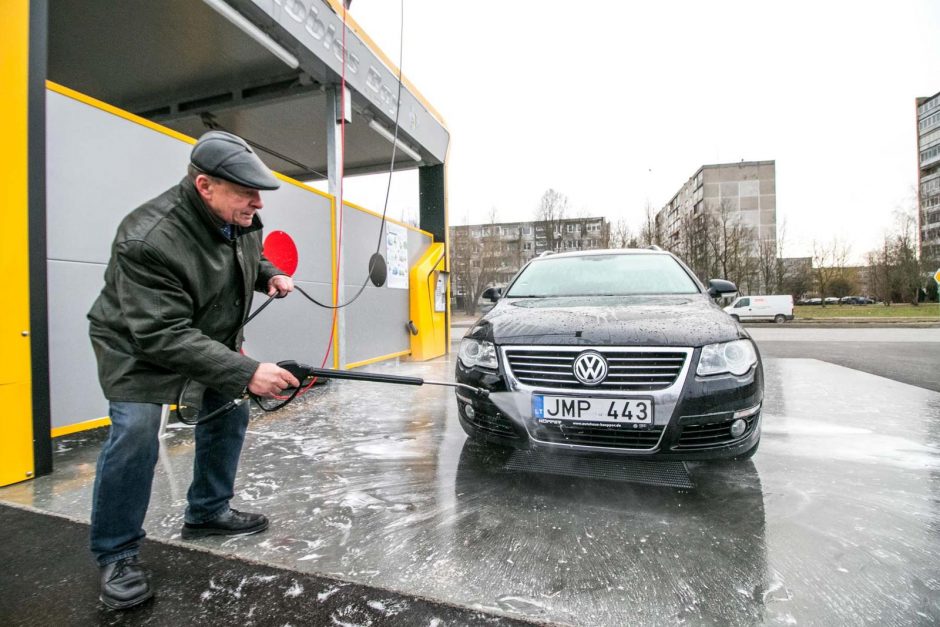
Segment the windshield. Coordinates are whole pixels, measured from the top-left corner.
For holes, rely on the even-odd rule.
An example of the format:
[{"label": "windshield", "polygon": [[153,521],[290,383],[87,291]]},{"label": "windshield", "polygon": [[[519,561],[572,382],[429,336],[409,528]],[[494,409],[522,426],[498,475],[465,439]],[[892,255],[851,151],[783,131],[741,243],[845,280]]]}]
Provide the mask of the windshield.
[{"label": "windshield", "polygon": [[671,294],[699,293],[698,287],[677,261],[670,255],[624,254],[545,258],[534,261],[527,266],[509,288],[506,297],[536,297]]}]

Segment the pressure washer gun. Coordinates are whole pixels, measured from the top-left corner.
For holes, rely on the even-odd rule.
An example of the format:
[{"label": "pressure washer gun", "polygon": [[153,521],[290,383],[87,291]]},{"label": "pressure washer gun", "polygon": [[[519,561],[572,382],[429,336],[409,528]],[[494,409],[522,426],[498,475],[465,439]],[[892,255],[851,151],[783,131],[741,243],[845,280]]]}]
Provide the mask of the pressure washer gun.
[{"label": "pressure washer gun", "polygon": [[[347,371],[314,367],[291,360],[285,360],[276,364],[289,372],[301,383],[287,399],[273,407],[265,407],[260,397],[247,392],[243,397],[233,400],[204,416],[197,417],[204,387],[188,389],[189,385],[182,390],[176,410],[177,419],[186,424],[201,424],[225,414],[251,398],[265,411],[275,411],[287,405],[313,380],[318,378],[331,379],[338,379],[417,386],[430,385],[449,387],[466,390],[482,397],[489,397],[489,392],[484,389],[456,382],[433,381],[415,377],[364,372]],[[193,399],[187,403],[186,398]]]},{"label": "pressure washer gun", "polygon": [[291,360],[277,362],[278,366],[290,372],[304,385],[303,381],[318,378],[341,379],[372,382],[419,386],[426,385],[432,385],[464,389],[478,395],[486,397],[490,394],[487,390],[471,386],[463,383],[435,381],[414,377],[376,373],[345,371],[331,369],[317,368]]}]

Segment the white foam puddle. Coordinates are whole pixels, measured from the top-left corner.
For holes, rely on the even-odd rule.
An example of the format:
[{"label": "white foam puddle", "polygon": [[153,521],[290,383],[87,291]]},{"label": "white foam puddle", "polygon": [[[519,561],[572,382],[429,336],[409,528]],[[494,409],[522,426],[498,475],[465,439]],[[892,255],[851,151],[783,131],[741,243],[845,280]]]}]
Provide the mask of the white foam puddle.
[{"label": "white foam puddle", "polygon": [[836,425],[796,418],[776,416],[765,414],[761,432],[765,434],[788,435],[809,435],[813,436],[826,435],[865,435],[872,434],[873,430],[861,428]]},{"label": "white foam puddle", "polygon": [[372,496],[364,492],[350,492],[345,495],[340,504],[355,511],[368,508],[385,508],[387,504],[383,501]]},{"label": "white foam puddle", "polygon": [[425,448],[417,445],[414,440],[390,440],[382,442],[372,442],[356,446],[355,450],[364,455],[375,458],[388,459],[417,459],[427,457],[427,452]]},{"label": "white foam puddle", "polygon": [[766,415],[761,432],[766,435],[788,437],[787,451],[801,456],[875,464],[887,464],[900,468],[914,470],[938,468],[940,464],[940,449],[922,444],[906,438],[877,432],[870,429],[829,424],[803,419],[789,417]]}]

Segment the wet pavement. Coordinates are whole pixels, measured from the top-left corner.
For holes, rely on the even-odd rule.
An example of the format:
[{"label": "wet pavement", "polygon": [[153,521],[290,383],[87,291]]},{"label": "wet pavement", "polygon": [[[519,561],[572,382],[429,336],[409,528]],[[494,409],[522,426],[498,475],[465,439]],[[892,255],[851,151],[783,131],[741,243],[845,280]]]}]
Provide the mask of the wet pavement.
[{"label": "wet pavement", "polygon": [[[766,392],[762,448],[750,463],[686,463],[691,488],[662,487],[606,472],[609,460],[597,461],[593,472],[545,471],[468,444],[458,423],[452,390],[334,380],[276,414],[255,415],[249,428],[233,506],[271,516],[273,526],[264,534],[232,539],[208,538],[193,544],[304,573],[313,573],[513,617],[582,625],[661,624],[937,624],[940,620],[940,393],[817,360],[765,358]],[[56,439],[54,474],[0,490],[1,500],[88,520],[96,454],[104,434],[99,431]],[[192,461],[191,430],[171,427],[160,460],[146,527],[151,538],[178,541]],[[423,363],[382,363],[364,369],[447,381],[453,376],[450,357]]]}]

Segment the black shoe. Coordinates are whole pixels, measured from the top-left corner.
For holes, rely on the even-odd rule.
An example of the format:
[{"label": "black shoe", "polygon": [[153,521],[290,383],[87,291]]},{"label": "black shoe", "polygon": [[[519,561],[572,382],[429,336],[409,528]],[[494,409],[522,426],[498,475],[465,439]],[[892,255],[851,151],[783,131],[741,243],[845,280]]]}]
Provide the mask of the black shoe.
[{"label": "black shoe", "polygon": [[245,513],[231,509],[223,514],[209,521],[202,523],[184,523],[181,532],[182,539],[186,540],[215,535],[234,536],[254,534],[265,530],[269,524],[268,520],[263,514]]},{"label": "black shoe", "polygon": [[153,591],[150,585],[149,574],[140,564],[137,556],[134,555],[100,567],[100,599],[103,604],[112,609],[127,609],[142,603],[153,596]]}]

